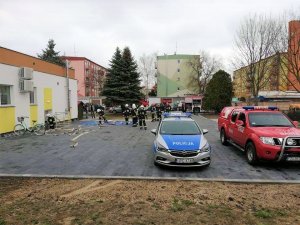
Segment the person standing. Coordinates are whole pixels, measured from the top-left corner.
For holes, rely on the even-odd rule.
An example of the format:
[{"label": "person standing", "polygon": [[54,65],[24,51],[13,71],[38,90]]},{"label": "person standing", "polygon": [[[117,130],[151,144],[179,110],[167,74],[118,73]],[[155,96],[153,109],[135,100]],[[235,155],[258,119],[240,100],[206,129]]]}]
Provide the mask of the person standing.
[{"label": "person standing", "polygon": [[157,119],[155,120],[160,121],[161,119],[162,113],[161,109],[160,104],[157,104],[156,109],[156,111]]},{"label": "person standing", "polygon": [[124,109],[123,114],[125,118],[126,125],[128,125],[129,118],[131,111],[130,113],[129,105],[127,104],[125,104],[125,108]]},{"label": "person standing", "polygon": [[137,127],[138,120],[137,113],[137,109],[135,104],[132,104],[131,114],[132,118],[132,123],[133,123],[132,127]]},{"label": "person standing", "polygon": [[166,103],[166,105],[165,109],[168,114],[171,110],[171,107],[169,103]]},{"label": "person standing", "polygon": [[154,104],[152,104],[151,107],[150,112],[151,110],[151,115],[152,119],[151,122],[157,121],[156,120],[155,116],[156,114],[156,108]]},{"label": "person standing", "polygon": [[95,118],[95,105],[93,104],[90,105],[91,117],[94,118]]},{"label": "person standing", "polygon": [[85,104],[84,105],[84,109],[86,116],[86,120],[88,117],[88,107],[87,103]]},{"label": "person standing", "polygon": [[138,113],[139,123],[140,129],[144,129],[143,128],[146,130],[147,130],[146,121],[145,122],[146,118],[146,110],[145,110],[143,105],[142,104],[139,108]]}]

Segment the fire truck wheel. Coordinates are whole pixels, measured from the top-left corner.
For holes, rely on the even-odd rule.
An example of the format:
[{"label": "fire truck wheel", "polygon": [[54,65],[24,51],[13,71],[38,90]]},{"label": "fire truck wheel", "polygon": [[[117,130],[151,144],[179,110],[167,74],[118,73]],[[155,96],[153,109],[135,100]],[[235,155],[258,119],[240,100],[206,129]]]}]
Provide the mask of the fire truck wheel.
[{"label": "fire truck wheel", "polygon": [[246,155],[247,161],[250,165],[254,165],[258,163],[258,157],[257,157],[255,145],[251,142],[248,142],[246,146]]},{"label": "fire truck wheel", "polygon": [[228,145],[228,143],[225,131],[222,127],[220,134],[220,138],[222,145]]}]

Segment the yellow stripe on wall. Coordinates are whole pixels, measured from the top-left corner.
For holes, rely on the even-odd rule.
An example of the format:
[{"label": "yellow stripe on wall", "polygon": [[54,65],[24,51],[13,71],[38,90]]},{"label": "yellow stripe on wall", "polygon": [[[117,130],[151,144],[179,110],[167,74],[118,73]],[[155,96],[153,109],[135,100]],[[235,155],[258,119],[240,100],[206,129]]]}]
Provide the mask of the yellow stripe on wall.
[{"label": "yellow stripe on wall", "polygon": [[38,121],[38,106],[36,105],[31,105],[30,108],[30,124],[31,128],[33,126],[33,122],[32,122],[33,120]]},{"label": "yellow stripe on wall", "polygon": [[14,130],[15,122],[15,107],[0,107],[0,133],[12,132]]},{"label": "yellow stripe on wall", "polygon": [[52,88],[44,88],[44,110],[52,110]]}]

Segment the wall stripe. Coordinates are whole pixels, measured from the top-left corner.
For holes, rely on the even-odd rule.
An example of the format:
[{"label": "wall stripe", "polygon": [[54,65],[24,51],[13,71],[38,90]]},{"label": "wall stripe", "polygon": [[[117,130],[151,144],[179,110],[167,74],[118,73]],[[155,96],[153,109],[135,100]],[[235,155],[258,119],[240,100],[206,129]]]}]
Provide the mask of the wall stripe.
[{"label": "wall stripe", "polygon": [[38,121],[38,106],[36,105],[30,105],[30,124],[31,128],[33,126],[33,122],[32,122],[33,120]]},{"label": "wall stripe", "polygon": [[52,110],[52,88],[44,88],[44,110]]},{"label": "wall stripe", "polygon": [[0,133],[4,133],[13,131],[14,129],[16,119],[15,116],[15,107],[0,107]]}]

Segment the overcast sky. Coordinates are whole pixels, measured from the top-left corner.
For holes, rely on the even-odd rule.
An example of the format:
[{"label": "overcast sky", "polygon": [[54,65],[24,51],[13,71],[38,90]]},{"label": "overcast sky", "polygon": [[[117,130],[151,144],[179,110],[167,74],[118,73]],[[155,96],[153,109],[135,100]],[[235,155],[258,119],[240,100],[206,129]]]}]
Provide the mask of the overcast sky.
[{"label": "overcast sky", "polygon": [[45,48],[49,38],[53,38],[56,44],[56,50],[61,52],[61,54],[83,56],[107,67],[116,47],[123,48],[128,45],[137,61],[143,53],[148,54],[155,52],[159,54],[174,54],[177,45],[177,54],[198,54],[200,50],[205,50],[215,55],[223,58],[226,69],[230,71],[229,61],[232,53],[234,33],[242,19],[252,13],[270,13],[276,15],[292,9],[299,8],[300,0],[186,0],[182,1],[176,0],[89,0],[0,0],[0,46],[35,56]]}]

